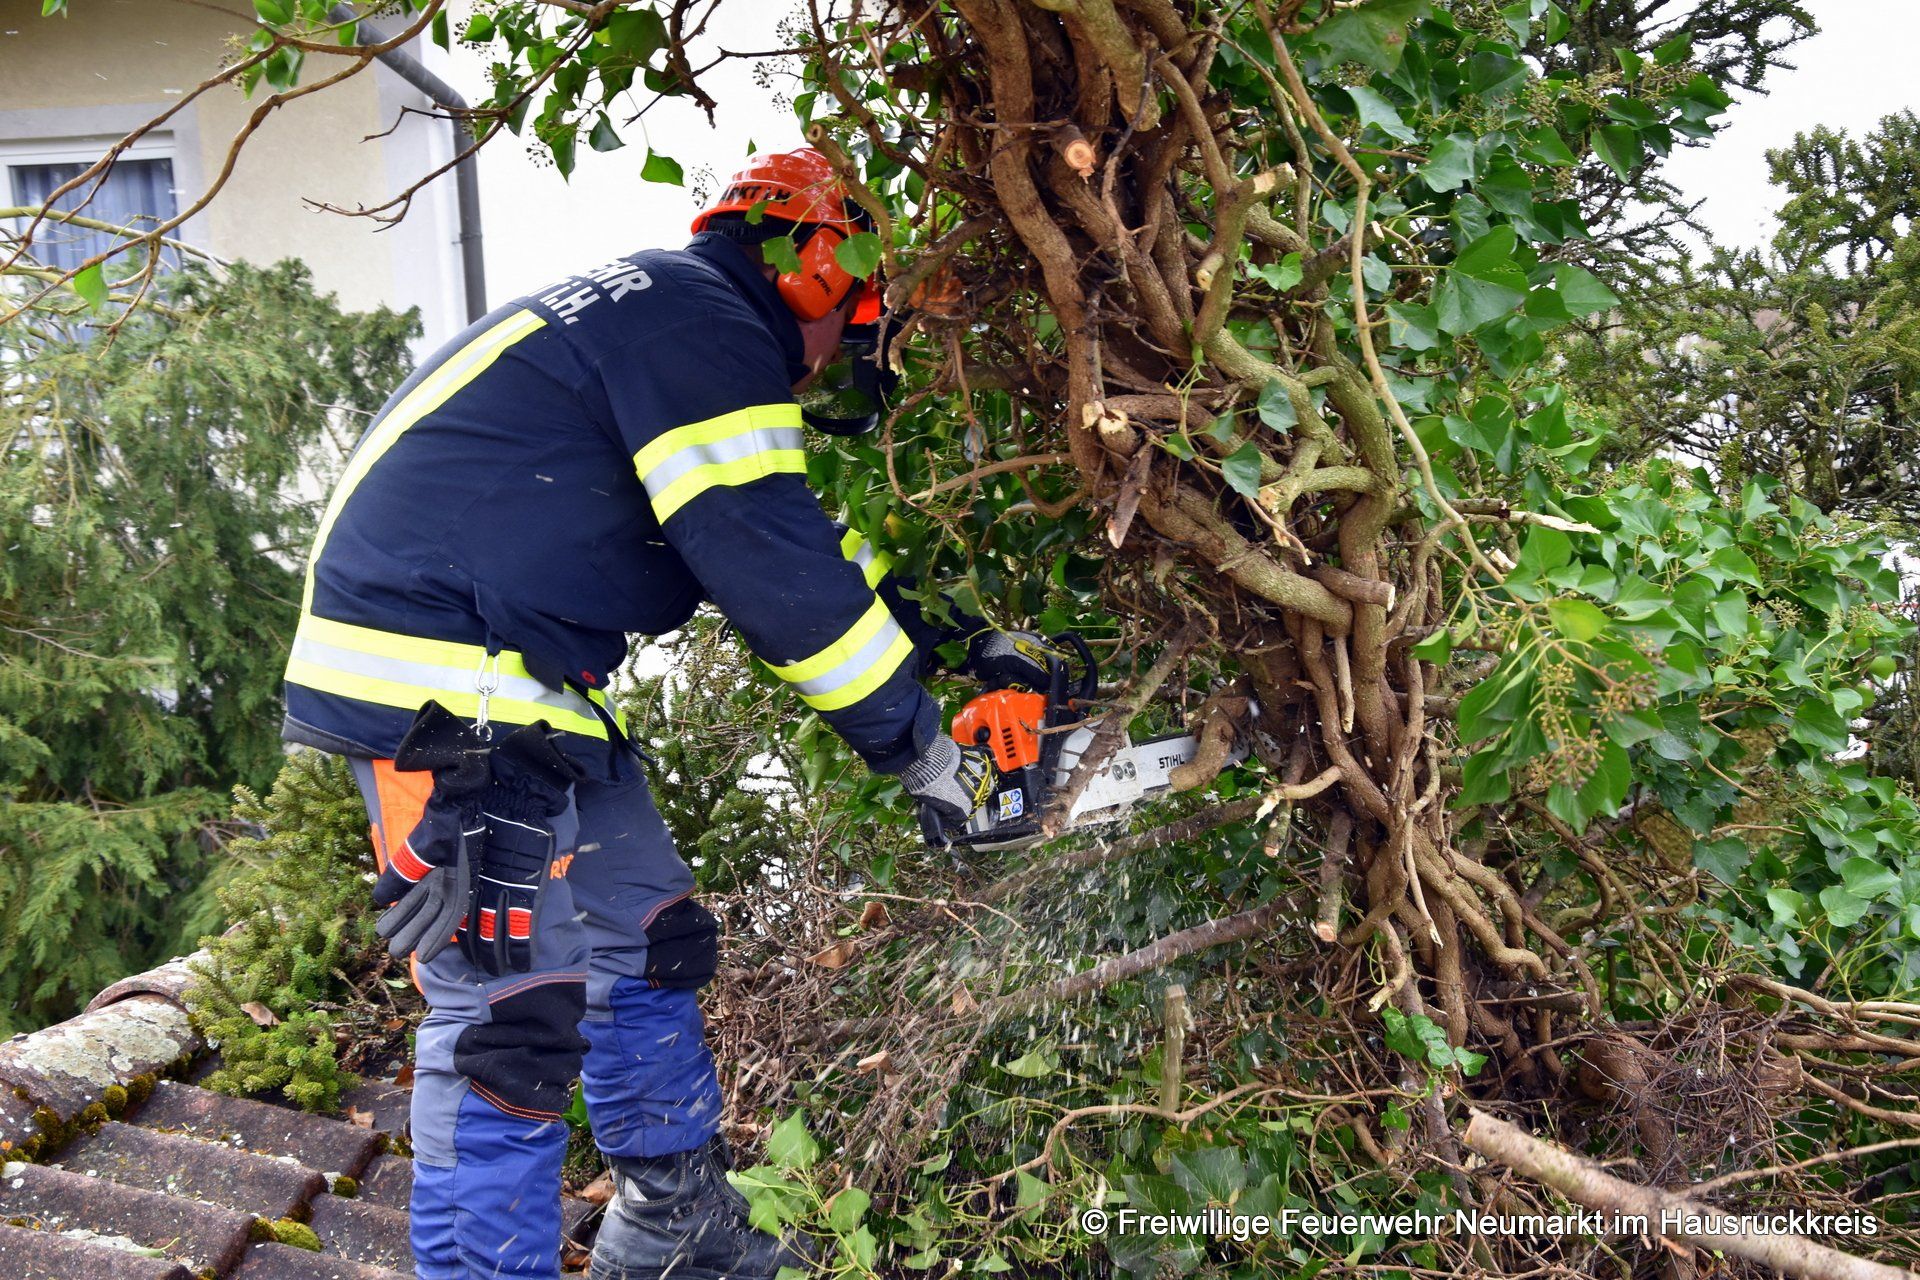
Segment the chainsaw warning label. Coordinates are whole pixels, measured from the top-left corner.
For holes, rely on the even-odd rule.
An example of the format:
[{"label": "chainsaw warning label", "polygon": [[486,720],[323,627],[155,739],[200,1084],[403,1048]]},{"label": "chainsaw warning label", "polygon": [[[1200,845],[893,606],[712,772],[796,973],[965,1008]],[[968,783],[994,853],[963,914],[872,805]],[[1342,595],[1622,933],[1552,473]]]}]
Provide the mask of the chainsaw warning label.
[{"label": "chainsaw warning label", "polygon": [[1004,822],[1021,817],[1025,813],[1024,792],[1018,788],[998,793],[996,818],[996,822]]}]

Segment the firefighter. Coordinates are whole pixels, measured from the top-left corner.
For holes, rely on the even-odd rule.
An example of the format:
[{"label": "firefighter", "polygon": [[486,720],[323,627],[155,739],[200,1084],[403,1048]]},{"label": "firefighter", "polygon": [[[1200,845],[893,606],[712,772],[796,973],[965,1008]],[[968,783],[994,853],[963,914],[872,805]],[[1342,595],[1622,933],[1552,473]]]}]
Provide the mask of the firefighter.
[{"label": "firefighter", "polygon": [[[865,760],[951,823],[965,823],[991,788],[991,758],[940,733],[940,711],[919,681],[940,642],[966,637],[970,667],[1005,678],[1034,664],[1024,635],[936,628],[903,599],[883,557],[829,520],[806,485],[800,393],[837,356],[854,311],[877,312],[878,292],[842,268],[833,250],[864,223],[823,156],[806,149],[755,157],[695,223],[686,249],[635,252],[496,310],[433,355],[388,400],[351,455],[317,529],[286,683],[288,740],[348,756],[373,820],[382,931],[426,998],[412,1093],[412,1241],[419,1280],[558,1276],[564,1112],[576,1077],[616,1184],[589,1272],[596,1280],[757,1279],[805,1261],[792,1243],[752,1229],[730,1184],[719,1091],[696,997],[715,970],[717,928],[655,807],[607,685],[635,633],[669,633],[710,601],[782,680]],[[763,260],[763,242],[791,235],[801,269],[786,273]]]}]

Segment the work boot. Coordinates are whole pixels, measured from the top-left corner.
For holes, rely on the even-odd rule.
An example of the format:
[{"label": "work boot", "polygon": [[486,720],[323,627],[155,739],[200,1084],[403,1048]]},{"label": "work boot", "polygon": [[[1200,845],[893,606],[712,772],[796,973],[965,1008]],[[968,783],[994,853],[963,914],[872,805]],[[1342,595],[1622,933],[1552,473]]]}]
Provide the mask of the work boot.
[{"label": "work boot", "polygon": [[612,1157],[616,1194],[608,1204],[592,1255],[588,1280],[773,1280],[782,1266],[811,1271],[811,1259],[794,1243],[749,1226],[747,1201],[723,1176],[733,1163],[725,1138],[717,1134],[700,1148],[653,1158]]}]

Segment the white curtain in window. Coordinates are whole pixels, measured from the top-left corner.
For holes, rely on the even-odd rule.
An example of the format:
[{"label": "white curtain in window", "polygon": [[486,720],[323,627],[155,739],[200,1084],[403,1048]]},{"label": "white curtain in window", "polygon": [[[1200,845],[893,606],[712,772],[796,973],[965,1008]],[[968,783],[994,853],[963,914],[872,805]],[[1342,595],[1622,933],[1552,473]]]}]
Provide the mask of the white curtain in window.
[{"label": "white curtain in window", "polygon": [[[177,206],[170,161],[164,158],[123,159],[115,163],[83,211],[84,216],[117,226],[150,227],[175,215]],[[113,238],[106,233],[53,222],[43,222],[34,234],[33,255],[50,268],[69,270],[108,247]],[[52,192],[84,171],[85,163],[19,164],[10,167],[13,204],[29,207],[43,205]],[[74,210],[95,186],[90,181],[61,196],[53,205],[59,210]]]}]

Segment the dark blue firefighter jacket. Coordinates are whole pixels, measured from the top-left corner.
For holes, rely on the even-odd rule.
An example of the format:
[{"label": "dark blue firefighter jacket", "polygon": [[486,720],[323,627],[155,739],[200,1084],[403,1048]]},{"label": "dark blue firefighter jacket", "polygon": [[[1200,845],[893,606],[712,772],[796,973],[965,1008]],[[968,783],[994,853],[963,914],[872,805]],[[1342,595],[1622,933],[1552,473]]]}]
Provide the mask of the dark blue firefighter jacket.
[{"label": "dark blue firefighter jacket", "polygon": [[799,327],[755,263],[730,240],[703,234],[684,250],[639,252],[497,309],[436,353],[389,399],[349,459],[318,528],[286,683],[288,739],[350,754],[390,757],[419,707],[431,697],[461,715],[512,725],[546,719],[586,752],[612,741],[607,679],[627,656],[629,633],[663,634],[684,624],[702,600],[716,604],[756,653],[877,770],[901,769],[938,730],[938,711],[918,682],[924,623],[888,589],[901,617],[877,594],[887,567],[862,540],[831,523],[806,485],[800,410],[789,389],[803,370]]}]

